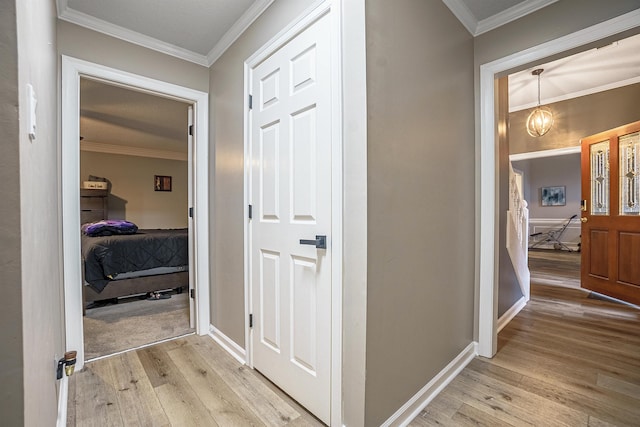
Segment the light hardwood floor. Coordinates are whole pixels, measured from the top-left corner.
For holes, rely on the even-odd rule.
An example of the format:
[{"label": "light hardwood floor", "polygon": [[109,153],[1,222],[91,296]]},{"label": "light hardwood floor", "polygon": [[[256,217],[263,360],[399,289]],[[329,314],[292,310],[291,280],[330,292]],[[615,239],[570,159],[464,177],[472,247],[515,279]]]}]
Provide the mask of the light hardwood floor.
[{"label": "light hardwood floor", "polygon": [[[586,292],[573,288],[533,284],[531,302],[499,335],[498,353],[493,359],[477,358],[412,421],[411,426],[449,425],[524,426],[640,426],[640,311],[630,307],[590,298]],[[244,426],[255,425],[278,426],[316,426],[323,425],[257,373],[241,365],[208,337],[192,336],[89,363],[83,371],[73,375],[70,380],[68,426]],[[568,269],[558,266],[536,267],[534,261],[532,273],[546,274],[548,279],[563,283],[563,278],[549,272],[555,269],[571,275]]]},{"label": "light hardwood floor", "polygon": [[323,426],[295,402],[254,371],[240,364],[208,336],[201,337],[194,335],[88,363],[83,371],[75,373],[69,380],[68,426]]},{"label": "light hardwood floor", "polygon": [[[410,426],[479,426],[640,426],[640,310],[616,303],[590,298],[588,293],[578,288],[579,254],[548,252],[533,254],[530,264],[532,271],[532,293],[530,302],[499,334],[497,355],[491,359],[477,357],[412,422]],[[553,283],[558,286],[539,283]]]}]

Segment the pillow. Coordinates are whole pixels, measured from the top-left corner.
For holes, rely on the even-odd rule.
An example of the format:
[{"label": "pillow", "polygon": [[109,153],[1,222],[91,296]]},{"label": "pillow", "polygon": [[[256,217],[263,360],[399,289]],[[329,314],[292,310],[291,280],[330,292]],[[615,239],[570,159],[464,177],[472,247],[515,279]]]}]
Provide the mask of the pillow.
[{"label": "pillow", "polygon": [[84,234],[92,237],[99,236],[122,235],[135,234],[139,228],[134,223],[124,220],[102,220],[99,221],[82,225],[81,229]]}]

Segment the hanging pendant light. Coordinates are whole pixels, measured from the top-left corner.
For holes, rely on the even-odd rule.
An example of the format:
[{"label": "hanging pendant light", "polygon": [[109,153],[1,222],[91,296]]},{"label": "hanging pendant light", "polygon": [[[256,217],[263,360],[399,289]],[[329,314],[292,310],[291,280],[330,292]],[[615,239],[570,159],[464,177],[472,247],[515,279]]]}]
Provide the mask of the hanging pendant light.
[{"label": "hanging pendant light", "polygon": [[546,134],[552,126],[554,122],[552,113],[547,107],[540,107],[540,76],[544,69],[537,69],[532,71],[532,75],[538,76],[538,102],[537,106],[530,114],[527,119],[526,125],[528,134],[534,137],[540,137]]}]

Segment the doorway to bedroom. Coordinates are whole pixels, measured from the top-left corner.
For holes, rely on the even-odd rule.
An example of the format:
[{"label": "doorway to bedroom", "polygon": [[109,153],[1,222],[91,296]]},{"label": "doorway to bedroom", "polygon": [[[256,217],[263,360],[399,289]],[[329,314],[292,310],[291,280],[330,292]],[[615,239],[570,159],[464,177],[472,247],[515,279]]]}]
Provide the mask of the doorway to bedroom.
[{"label": "doorway to bedroom", "polygon": [[80,77],[80,215],[83,280],[83,322],[85,359],[90,360],[192,333],[195,329],[189,301],[189,211],[190,169],[188,130],[191,104],[88,78]]},{"label": "doorway to bedroom", "polygon": [[[176,303],[182,297],[189,303],[190,329],[201,336],[209,332],[209,226],[208,96],[205,92],[62,55],[60,172],[62,204],[62,250],[66,351],[77,351],[76,369],[82,369],[85,362],[85,312],[106,307],[118,297],[118,304],[110,304],[114,311],[125,310],[126,304],[146,304],[147,309],[138,311],[160,310],[163,303]],[[145,239],[163,233],[179,231],[183,225],[186,220],[188,261],[164,263],[159,269],[178,267],[178,271],[154,270],[159,268],[133,255],[128,249],[111,258],[119,258],[115,264],[136,264],[136,268],[124,272],[111,265],[102,266],[104,277],[95,281],[94,271],[86,271],[80,237],[90,233],[120,235]],[[145,140],[144,119],[140,117],[140,109],[149,117],[159,117],[160,111],[156,105],[165,101],[179,102],[187,110],[186,119],[181,119],[182,138],[186,138],[187,156],[177,160],[161,155],[167,148],[136,146]],[[104,98],[93,107],[86,105],[81,109],[81,82],[86,92],[93,87],[107,92],[112,98]],[[120,90],[129,90],[128,96],[152,96],[157,98],[150,104],[139,105],[127,104],[113,95]],[[151,132],[153,141],[158,141],[170,134],[168,120],[159,119]],[[147,336],[156,321],[148,316],[134,320],[133,328]],[[108,133],[108,126],[130,133],[119,144],[115,137],[100,141],[101,135]],[[97,219],[94,213],[104,219],[121,221],[103,223],[94,228],[81,230],[81,216],[90,223]],[[178,189],[183,187],[187,181],[187,203],[174,200],[162,205],[156,201],[178,196]],[[121,313],[110,313],[102,322],[113,326]],[[127,276],[130,271],[150,270],[144,278]],[[162,243],[161,258],[168,252],[177,251],[176,247]],[[183,162],[183,166],[172,169],[159,160]],[[119,338],[126,338],[130,333],[117,324],[116,329]],[[80,119],[93,121],[98,129],[93,133]],[[95,258],[109,258],[103,249]],[[94,286],[82,286],[86,279],[92,279]],[[147,195],[134,191],[136,187],[144,187]],[[104,335],[99,341],[110,341],[111,337]],[[158,280],[172,278],[159,286]],[[145,184],[133,183],[138,178]],[[140,346],[128,344],[129,349]],[[157,162],[150,166],[144,163]]]}]

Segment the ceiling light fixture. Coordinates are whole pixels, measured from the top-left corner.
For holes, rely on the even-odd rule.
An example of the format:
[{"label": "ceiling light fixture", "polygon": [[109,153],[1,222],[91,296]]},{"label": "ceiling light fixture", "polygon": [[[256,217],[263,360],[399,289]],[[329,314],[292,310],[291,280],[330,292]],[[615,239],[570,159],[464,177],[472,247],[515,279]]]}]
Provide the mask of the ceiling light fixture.
[{"label": "ceiling light fixture", "polygon": [[528,134],[534,137],[541,137],[547,133],[553,125],[554,121],[552,112],[547,107],[540,107],[540,76],[544,69],[537,69],[532,71],[532,75],[538,76],[538,102],[537,106],[530,114],[527,119],[526,124]]}]

